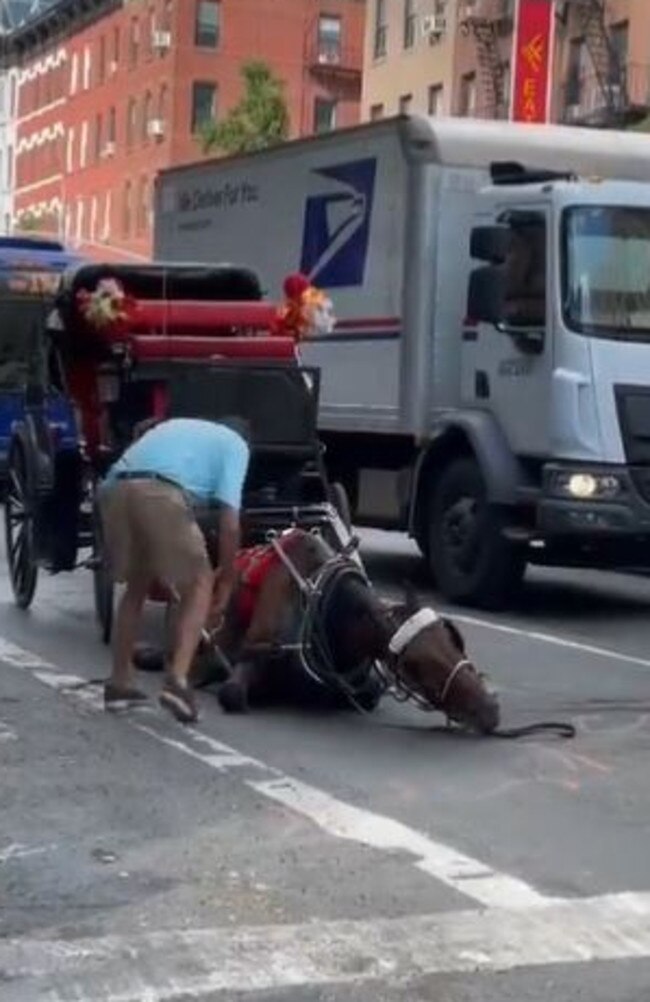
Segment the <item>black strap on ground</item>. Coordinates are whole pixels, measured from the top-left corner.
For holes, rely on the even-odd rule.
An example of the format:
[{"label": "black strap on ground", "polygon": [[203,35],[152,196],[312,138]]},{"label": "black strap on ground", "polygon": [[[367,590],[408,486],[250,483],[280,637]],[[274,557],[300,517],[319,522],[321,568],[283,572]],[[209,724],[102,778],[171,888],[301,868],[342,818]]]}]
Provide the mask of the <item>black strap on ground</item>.
[{"label": "black strap on ground", "polygon": [[547,722],[540,722],[513,728],[499,728],[486,736],[504,739],[515,739],[525,737],[544,732],[555,732],[560,737],[566,739],[572,739],[576,737],[577,731],[575,725],[565,722],[560,722],[551,721]]}]

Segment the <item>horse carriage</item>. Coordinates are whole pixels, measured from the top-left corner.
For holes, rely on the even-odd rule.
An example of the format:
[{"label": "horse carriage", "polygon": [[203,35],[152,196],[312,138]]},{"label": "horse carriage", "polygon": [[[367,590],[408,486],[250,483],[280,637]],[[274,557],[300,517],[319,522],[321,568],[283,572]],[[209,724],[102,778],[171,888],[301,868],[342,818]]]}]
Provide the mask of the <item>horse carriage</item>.
[{"label": "horse carriage", "polygon": [[[237,709],[256,679],[250,669],[277,660],[290,661],[301,678],[360,709],[373,710],[384,691],[485,731],[496,727],[499,709],[467,655],[457,630],[446,619],[408,605],[387,607],[369,583],[352,537],[344,490],[329,481],[317,427],[320,371],[300,364],[298,339],[303,318],[295,303],[318,301],[301,279],[284,285],[290,302],[281,306],[264,300],[257,275],[238,267],[151,264],[139,266],[83,265],[66,273],[52,301],[43,300],[43,323],[23,342],[25,380],[12,390],[21,394],[20,419],[14,422],[9,446],[5,514],[7,560],[16,604],[26,610],[34,598],[40,568],[56,574],[83,566],[93,571],[96,613],[104,642],[111,638],[114,588],[103,555],[96,493],[103,476],[148,421],[177,416],[218,420],[233,416],[245,419],[251,431],[251,460],[244,491],[242,511],[243,569],[233,615],[217,627],[206,623],[207,651],[228,668],[223,708]],[[258,558],[269,573],[258,581],[245,629],[239,620],[250,567]],[[197,686],[213,680],[214,658],[206,671],[195,676]],[[164,589],[152,598],[170,602]]]},{"label": "horse carriage", "polygon": [[[25,382],[21,421],[15,422],[9,449],[5,514],[7,557],[16,604],[27,609],[35,596],[39,567],[56,574],[86,565],[94,571],[96,608],[104,641],[110,638],[114,592],[101,554],[101,532],[95,504],[96,487],[108,468],[130,442],[141,422],[171,416],[218,418],[236,414],[248,420],[252,435],[252,458],[242,513],[244,545],[251,545],[292,524],[324,531],[337,548],[350,541],[342,490],[329,484],[316,429],[320,373],[300,365],[295,339],[277,327],[278,305],[264,301],[257,276],[245,269],[228,266],[82,266],[65,274],[38,338],[30,339],[29,377]],[[51,400],[58,402],[57,421],[51,418]]]}]

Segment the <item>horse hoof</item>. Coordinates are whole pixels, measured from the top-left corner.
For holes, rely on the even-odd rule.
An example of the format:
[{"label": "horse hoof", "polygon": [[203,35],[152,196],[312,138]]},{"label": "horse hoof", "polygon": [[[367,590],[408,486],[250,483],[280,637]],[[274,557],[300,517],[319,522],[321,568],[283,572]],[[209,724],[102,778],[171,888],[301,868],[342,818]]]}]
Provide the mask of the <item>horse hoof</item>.
[{"label": "horse hoof", "polygon": [[229,681],[221,685],[218,692],[218,699],[223,710],[227,713],[246,713],[248,710],[248,703],[245,689],[239,682]]},{"label": "horse hoof", "polygon": [[164,653],[158,648],[146,645],[141,645],[135,649],[133,656],[133,664],[137,670],[145,672],[162,672],[164,669]]}]

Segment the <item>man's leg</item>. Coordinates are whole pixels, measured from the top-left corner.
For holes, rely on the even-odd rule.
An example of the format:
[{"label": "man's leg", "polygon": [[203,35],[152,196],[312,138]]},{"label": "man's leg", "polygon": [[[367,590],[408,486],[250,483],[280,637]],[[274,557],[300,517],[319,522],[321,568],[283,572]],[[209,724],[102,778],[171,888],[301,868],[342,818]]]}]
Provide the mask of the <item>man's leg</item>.
[{"label": "man's leg", "polygon": [[131,488],[127,485],[121,484],[107,489],[101,497],[100,504],[107,558],[117,581],[126,581],[126,588],[120,599],[113,631],[112,656],[112,674],[105,687],[104,697],[106,709],[119,709],[140,704],[146,700],[146,695],[134,688],[132,656],[143,605],[149,588],[149,579],[144,572],[133,530],[131,515]]},{"label": "man's leg", "polygon": [[145,538],[151,576],[173,588],[178,597],[178,605],[174,612],[172,628],[172,648],[167,660],[166,677],[160,700],[180,721],[190,723],[198,719],[196,702],[188,682],[188,677],[208,616],[212,598],[213,576],[202,533],[182,493],[165,485],[148,485],[138,504],[139,538]]},{"label": "man's leg", "polygon": [[173,650],[169,665],[169,674],[178,684],[186,686],[191,665],[201,639],[202,632],[206,625],[212,597],[213,574],[208,567],[199,573],[192,584],[181,593],[179,606],[176,612],[173,634]]},{"label": "man's leg", "polygon": [[129,580],[119,602],[115,620],[112,650],[112,669],[111,684],[118,690],[125,691],[132,687],[134,679],[132,657],[143,607],[147,597],[150,581],[146,578],[135,577]]}]

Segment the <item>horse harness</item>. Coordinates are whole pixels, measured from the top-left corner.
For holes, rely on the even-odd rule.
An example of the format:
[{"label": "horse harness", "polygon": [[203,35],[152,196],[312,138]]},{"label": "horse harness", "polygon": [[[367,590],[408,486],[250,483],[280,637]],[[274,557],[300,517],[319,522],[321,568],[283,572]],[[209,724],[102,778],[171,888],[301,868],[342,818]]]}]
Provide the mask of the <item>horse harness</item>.
[{"label": "horse harness", "polygon": [[336,587],[344,578],[356,578],[371,590],[372,586],[360,563],[349,558],[349,553],[356,545],[356,541],[351,540],[345,552],[335,554],[311,575],[303,575],[288,555],[281,536],[272,534],[269,541],[276,556],[282,562],[298,588],[303,601],[302,625],[296,643],[272,645],[269,649],[282,653],[292,652],[297,655],[306,674],[318,684],[338,688],[360,713],[368,712],[359,701],[359,696],[371,675],[379,681],[382,692],[400,702],[412,701],[423,710],[443,712],[459,676],[464,670],[479,675],[470,659],[462,657],[455,665],[445,681],[439,696],[433,701],[401,671],[400,664],[408,648],[422,631],[441,619],[432,609],[420,610],[397,629],[390,641],[389,648],[391,666],[389,671],[382,660],[367,661],[356,667],[356,671],[343,674],[334,667],[331,651],[323,625],[329,602]]}]

